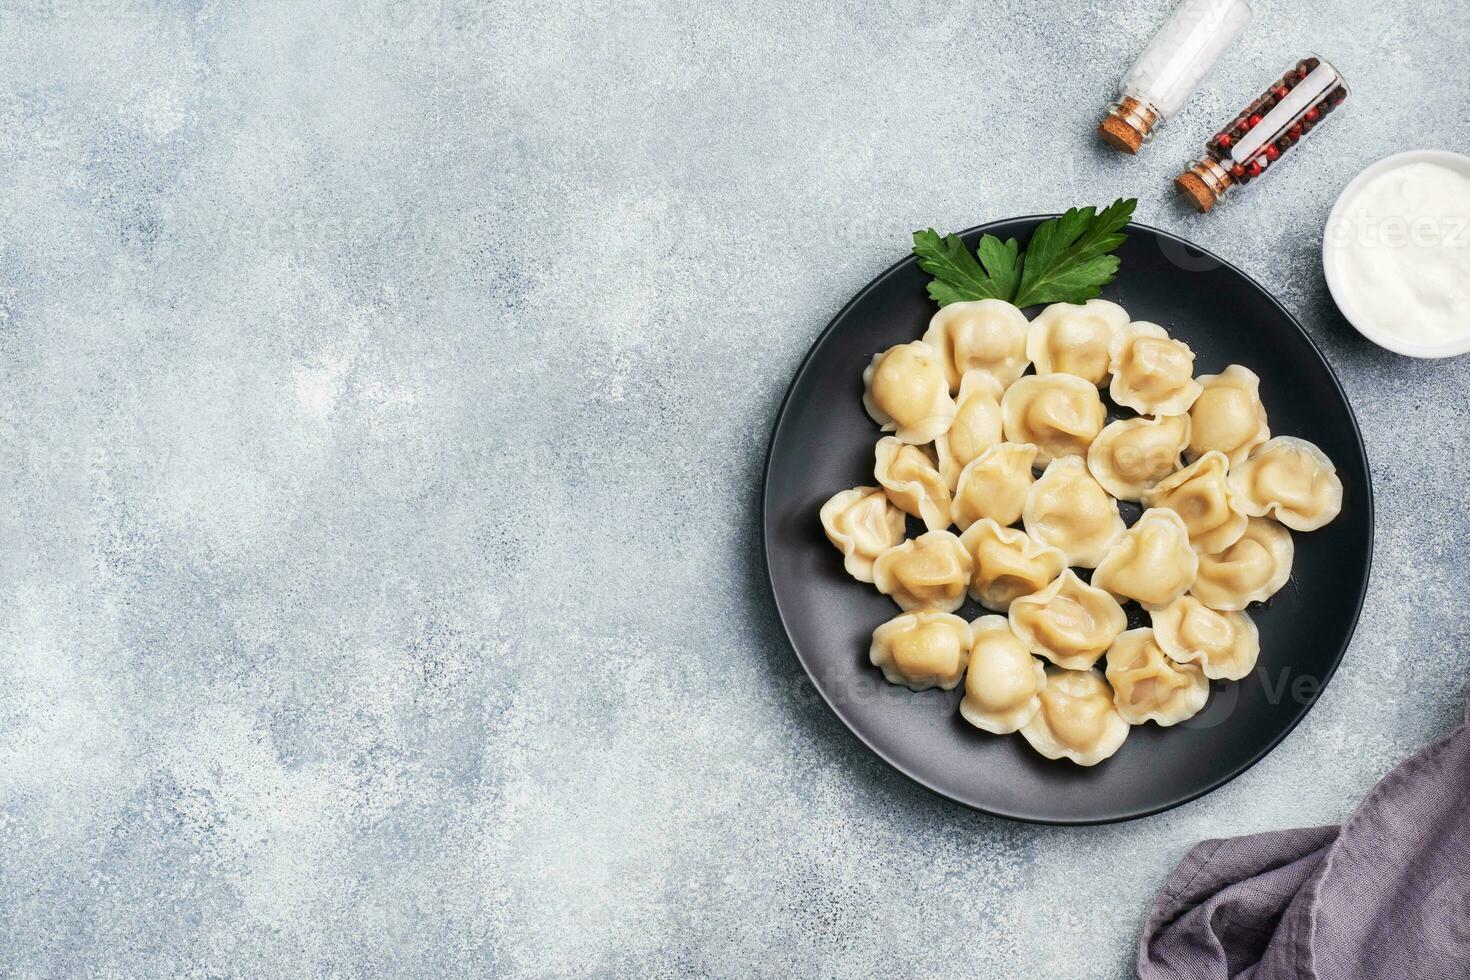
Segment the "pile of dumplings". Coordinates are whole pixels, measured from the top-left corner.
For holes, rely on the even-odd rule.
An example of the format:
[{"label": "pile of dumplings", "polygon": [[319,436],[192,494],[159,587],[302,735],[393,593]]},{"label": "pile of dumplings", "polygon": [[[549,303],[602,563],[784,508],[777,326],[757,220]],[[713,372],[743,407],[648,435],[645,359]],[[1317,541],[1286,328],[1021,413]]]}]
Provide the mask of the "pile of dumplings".
[{"label": "pile of dumplings", "polygon": [[[885,434],[874,447],[874,485],[843,490],[822,506],[819,519],[850,575],[891,597],[902,612],[873,630],[869,658],[889,682],[918,690],[964,686],[959,711],[970,725],[997,736],[1017,732],[1042,755],[1089,767],[1117,753],[1134,724],[1176,725],[1204,708],[1211,680],[1239,680],[1252,672],[1259,653],[1258,630],[1245,609],[1274,595],[1290,577],[1294,551],[1291,530],[1307,532],[1328,524],[1342,509],[1342,486],[1331,459],[1305,439],[1271,435],[1257,375],[1241,365],[1195,378],[1193,350],[1154,323],[1135,321],[1117,304],[1095,299],[1083,305],[1053,304],[1031,321],[1015,306],[995,299],[951,304],[934,316],[923,338],[881,351],[864,372],[863,406]],[[956,614],[968,596],[993,614],[967,622]],[[1128,630],[1127,602],[1144,609],[1152,626]],[[1142,516],[1128,527],[1118,501],[1142,504]],[[1126,416],[1109,424],[1103,389]],[[907,517],[921,521],[926,532],[907,539]]]}]

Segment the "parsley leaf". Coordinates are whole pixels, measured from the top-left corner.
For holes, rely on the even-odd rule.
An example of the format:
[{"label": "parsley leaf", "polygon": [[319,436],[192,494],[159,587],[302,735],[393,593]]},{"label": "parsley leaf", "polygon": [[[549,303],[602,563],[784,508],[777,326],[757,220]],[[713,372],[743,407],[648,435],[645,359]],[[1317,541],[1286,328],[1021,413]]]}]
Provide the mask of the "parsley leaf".
[{"label": "parsley leaf", "polygon": [[913,233],[914,252],[919,258],[920,267],[935,278],[927,286],[929,295],[942,307],[955,302],[987,299],[1010,300],[1020,282],[1023,269],[1018,244],[1014,238],[1003,243],[993,235],[983,235],[978,247],[979,259],[972,255],[958,235],[952,234],[942,239],[933,228]]},{"label": "parsley leaf", "polygon": [[1033,234],[1027,248],[1024,273],[1013,301],[1019,307],[1058,302],[1080,303],[1097,296],[1102,286],[1112,281],[1121,261],[1112,253],[1127,237],[1119,232],[1130,221],[1137,199],[1119,199],[1099,213],[1092,207],[1070,209],[1062,216],[1042,223]]},{"label": "parsley leaf", "polygon": [[1020,307],[1057,302],[1079,303],[1098,295],[1102,286],[1113,280],[1120,262],[1112,253],[1126,239],[1121,230],[1131,218],[1137,199],[1119,199],[1099,213],[1094,207],[1075,208],[1038,226],[1024,254],[1014,238],[1003,243],[993,235],[983,235],[973,255],[957,234],[941,237],[933,228],[913,233],[914,249],[922,269],[934,278],[927,286],[929,294],[941,307],[956,302],[993,298],[1009,301]]}]

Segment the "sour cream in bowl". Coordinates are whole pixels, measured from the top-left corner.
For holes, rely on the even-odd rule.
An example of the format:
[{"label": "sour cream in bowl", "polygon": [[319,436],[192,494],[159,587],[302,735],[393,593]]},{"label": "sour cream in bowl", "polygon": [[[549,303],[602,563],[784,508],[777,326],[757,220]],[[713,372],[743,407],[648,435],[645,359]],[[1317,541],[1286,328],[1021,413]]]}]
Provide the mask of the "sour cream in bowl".
[{"label": "sour cream in bowl", "polygon": [[1443,358],[1470,352],[1470,157],[1445,151],[1414,151],[1390,156],[1370,166],[1347,185],[1330,214],[1324,235],[1323,266],[1330,292],[1342,313],[1364,337],[1391,351],[1419,358]]}]

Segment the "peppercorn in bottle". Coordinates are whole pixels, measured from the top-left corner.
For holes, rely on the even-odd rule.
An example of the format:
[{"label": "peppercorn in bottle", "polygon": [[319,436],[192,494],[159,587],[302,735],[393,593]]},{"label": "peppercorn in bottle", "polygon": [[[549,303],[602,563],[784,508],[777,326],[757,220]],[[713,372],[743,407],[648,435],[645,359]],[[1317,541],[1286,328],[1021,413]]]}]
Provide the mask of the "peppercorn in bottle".
[{"label": "peppercorn in bottle", "polygon": [[1344,78],[1328,63],[1314,56],[1300,61],[1207,142],[1204,157],[1194,161],[1174,182],[1179,191],[1199,212],[1208,212],[1232,186],[1249,184],[1277,164],[1281,156],[1303,139],[1347,99],[1348,91]]}]

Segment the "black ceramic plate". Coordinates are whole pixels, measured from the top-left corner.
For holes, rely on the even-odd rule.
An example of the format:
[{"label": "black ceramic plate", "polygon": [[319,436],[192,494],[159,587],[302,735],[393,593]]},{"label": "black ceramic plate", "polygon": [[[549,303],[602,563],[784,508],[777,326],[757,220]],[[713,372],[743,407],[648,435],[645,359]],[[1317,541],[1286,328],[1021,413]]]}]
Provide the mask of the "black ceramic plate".
[{"label": "black ceramic plate", "polygon": [[[821,334],[795,376],[778,416],[769,448],[763,494],[763,540],[771,588],[790,642],[818,691],[846,725],[874,752],[921,785],[961,803],[1000,816],[1049,823],[1094,823],[1136,818],[1180,805],[1225,783],[1263,757],[1299,722],[1333,673],[1355,629],[1367,584],[1372,550],[1373,516],[1369,470],[1355,418],[1331,369],[1293,317],[1262,287],[1236,268],[1170,234],[1136,224],[1129,227],[1119,277],[1102,295],[1125,306],[1134,319],[1159,322],[1196,351],[1196,374],[1214,374],[1233,362],[1259,373],[1273,435],[1293,435],[1316,442],[1335,462],[1344,486],[1344,508],[1335,522],[1314,533],[1294,533],[1296,556],[1292,579],[1272,600],[1249,610],[1260,629],[1262,652],[1255,673],[1236,683],[1214,682],[1208,706],[1192,720],[1171,728],[1136,726],[1116,756],[1090,769],[1042,758],[1019,735],[991,736],[971,728],[957,713],[960,691],[915,693],[887,684],[867,660],[871,630],[900,611],[890,599],[845,575],[840,553],[825,541],[818,510],[833,493],[857,485],[873,485],[873,447],[881,433],[861,408],[862,372],[874,352],[921,336],[936,308],[925,292],[926,276],[911,256],[896,264],[859,293]],[[972,248],[983,231],[1026,241],[1042,218],[1030,216],[981,226],[962,236]],[[987,612],[970,600],[958,613],[969,621]],[[1130,627],[1148,624],[1136,609],[1130,613]],[[1130,524],[1138,508],[1123,505]]]}]

